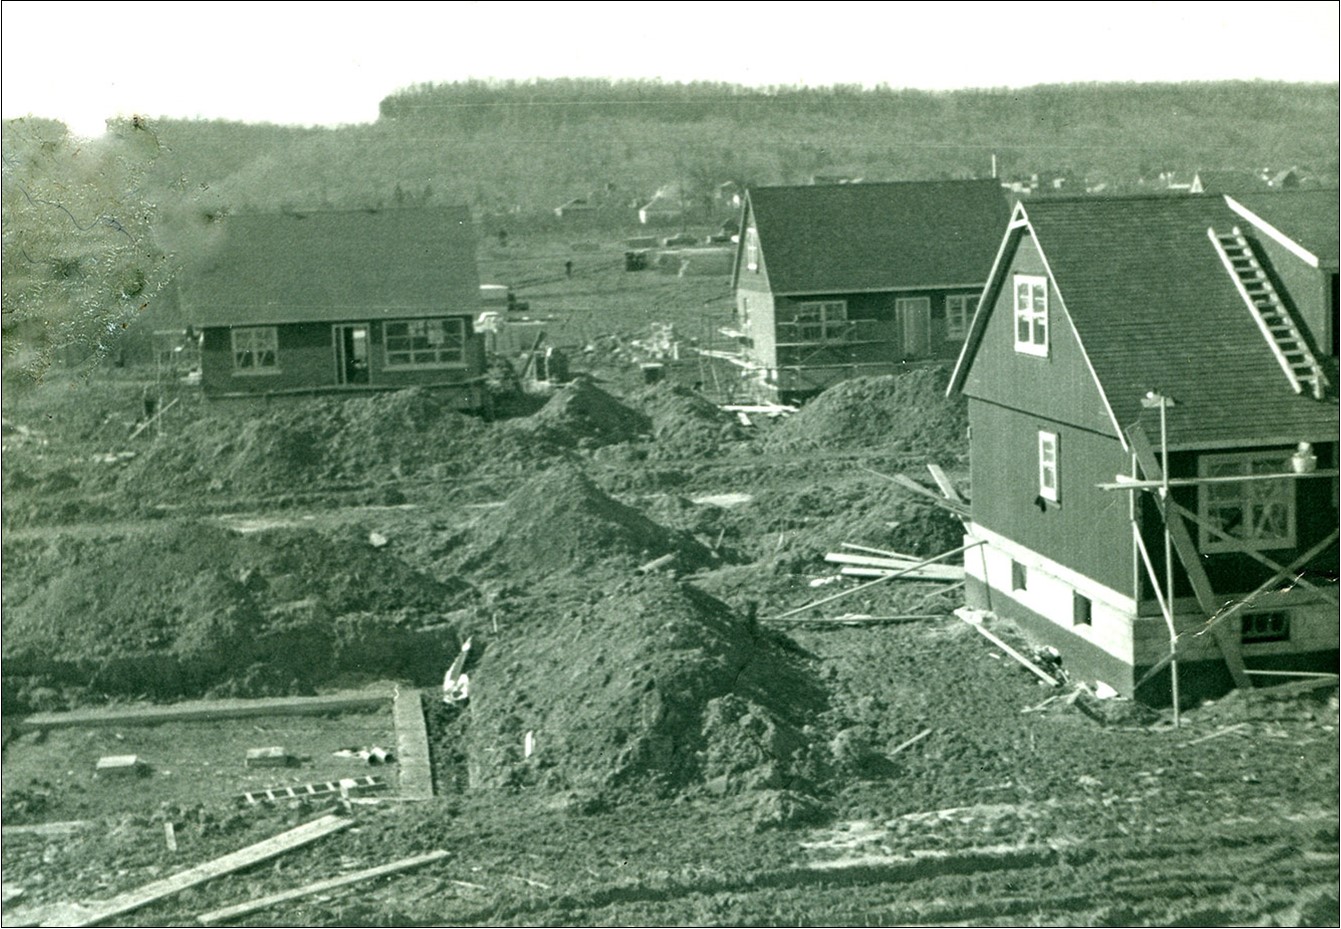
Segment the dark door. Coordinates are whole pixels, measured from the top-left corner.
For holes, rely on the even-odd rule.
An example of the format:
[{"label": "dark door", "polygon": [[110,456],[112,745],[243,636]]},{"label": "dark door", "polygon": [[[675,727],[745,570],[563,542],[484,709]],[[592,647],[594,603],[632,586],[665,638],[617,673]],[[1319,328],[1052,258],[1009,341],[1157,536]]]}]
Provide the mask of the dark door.
[{"label": "dark door", "polygon": [[341,324],[333,327],[337,384],[364,385],[369,384],[369,327],[365,324]]}]

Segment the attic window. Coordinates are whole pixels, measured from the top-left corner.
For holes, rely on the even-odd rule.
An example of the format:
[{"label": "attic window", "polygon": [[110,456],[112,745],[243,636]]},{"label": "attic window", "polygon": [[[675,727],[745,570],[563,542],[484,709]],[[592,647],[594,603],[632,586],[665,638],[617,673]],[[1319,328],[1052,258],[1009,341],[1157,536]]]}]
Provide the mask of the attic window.
[{"label": "attic window", "polygon": [[235,328],[231,330],[234,375],[274,374],[279,372],[277,326]]},{"label": "attic window", "polygon": [[1048,356],[1048,315],[1047,282],[1045,277],[1028,275],[1014,275],[1014,344],[1017,352],[1044,357]]},{"label": "attic window", "polygon": [[950,341],[963,341],[967,336],[969,325],[978,303],[978,295],[952,295],[946,297],[946,309],[945,340]]},{"label": "attic window", "polygon": [[745,262],[747,270],[753,272],[758,272],[759,268],[759,243],[756,229],[750,228],[746,230],[745,243]]}]

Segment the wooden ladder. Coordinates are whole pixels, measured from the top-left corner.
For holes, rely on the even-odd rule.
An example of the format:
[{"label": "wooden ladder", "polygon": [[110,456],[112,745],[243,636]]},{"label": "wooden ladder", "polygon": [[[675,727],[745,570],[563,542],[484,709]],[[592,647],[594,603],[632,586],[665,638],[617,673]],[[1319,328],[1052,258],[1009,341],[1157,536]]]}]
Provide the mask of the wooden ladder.
[{"label": "wooden ladder", "polygon": [[1219,233],[1208,227],[1208,235],[1296,393],[1303,393],[1306,388],[1316,399],[1322,399],[1328,384],[1327,378],[1298,326],[1256,256],[1251,245],[1237,225],[1228,233]]}]

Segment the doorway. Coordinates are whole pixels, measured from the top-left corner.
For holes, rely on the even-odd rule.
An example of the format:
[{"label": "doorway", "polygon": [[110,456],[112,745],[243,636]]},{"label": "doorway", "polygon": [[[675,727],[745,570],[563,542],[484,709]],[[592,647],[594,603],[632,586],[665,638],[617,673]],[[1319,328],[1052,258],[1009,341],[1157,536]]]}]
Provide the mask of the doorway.
[{"label": "doorway", "polygon": [[344,385],[369,385],[369,363],[370,351],[369,328],[368,324],[341,324],[333,327],[336,371],[336,383]]}]

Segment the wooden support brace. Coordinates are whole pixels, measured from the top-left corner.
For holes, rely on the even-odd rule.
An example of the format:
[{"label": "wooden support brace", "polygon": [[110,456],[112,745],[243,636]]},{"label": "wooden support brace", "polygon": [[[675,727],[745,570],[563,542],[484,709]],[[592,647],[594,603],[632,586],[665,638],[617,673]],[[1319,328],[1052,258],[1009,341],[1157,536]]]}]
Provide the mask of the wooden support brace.
[{"label": "wooden support brace", "polygon": [[[1201,561],[1201,557],[1182,517],[1168,504],[1173,503],[1156,495],[1155,500],[1169,532],[1173,546],[1183,564],[1199,606],[1209,616],[1214,616],[1221,607]],[[1162,480],[1163,474],[1159,459],[1143,429],[1137,424],[1126,430],[1130,445],[1146,477],[1153,480]],[[1251,689],[1253,685],[1246,671],[1237,639],[1223,631],[1214,635],[1236,687]]]}]

